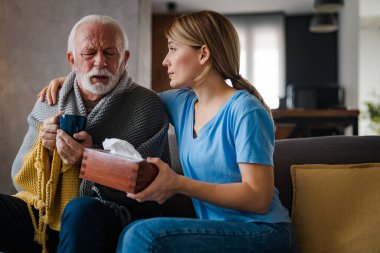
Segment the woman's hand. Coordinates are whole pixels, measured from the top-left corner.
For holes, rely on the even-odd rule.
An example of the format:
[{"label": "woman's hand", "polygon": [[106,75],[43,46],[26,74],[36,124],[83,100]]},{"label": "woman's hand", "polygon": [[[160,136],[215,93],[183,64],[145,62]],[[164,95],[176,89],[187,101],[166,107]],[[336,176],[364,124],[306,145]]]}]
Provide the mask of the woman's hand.
[{"label": "woman's hand", "polygon": [[59,77],[50,81],[49,85],[45,87],[39,92],[38,97],[41,102],[44,101],[45,97],[46,94],[47,96],[47,100],[49,105],[53,105],[56,104],[56,100],[58,89],[61,88],[66,78],[67,77]]},{"label": "woman's hand", "polygon": [[84,148],[92,147],[92,137],[88,133],[84,131],[74,134],[73,138],[61,129],[57,129],[56,144],[58,153],[60,157],[65,164],[74,165],[80,165],[84,152]]},{"label": "woman's hand", "polygon": [[156,165],[159,170],[159,172],[155,180],[144,190],[136,194],[128,193],[127,192],[127,196],[140,202],[149,201],[155,201],[162,204],[168,199],[172,196],[177,193],[178,188],[180,181],[181,176],[176,173],[170,168],[168,164],[164,163],[161,159],[157,158],[147,158],[147,161]]},{"label": "woman's hand", "polygon": [[273,195],[274,187],[274,178],[272,166],[256,164],[248,164],[240,163],[239,166],[243,181],[234,183],[212,183],[191,179],[177,174],[171,170],[169,166],[157,158],[147,160],[156,165],[159,169],[159,173],[156,179],[142,192],[135,194],[128,194],[128,197],[141,201],[153,200],[161,204],[173,195],[177,193],[181,194],[207,202],[211,204],[226,208],[263,214],[269,210]]}]

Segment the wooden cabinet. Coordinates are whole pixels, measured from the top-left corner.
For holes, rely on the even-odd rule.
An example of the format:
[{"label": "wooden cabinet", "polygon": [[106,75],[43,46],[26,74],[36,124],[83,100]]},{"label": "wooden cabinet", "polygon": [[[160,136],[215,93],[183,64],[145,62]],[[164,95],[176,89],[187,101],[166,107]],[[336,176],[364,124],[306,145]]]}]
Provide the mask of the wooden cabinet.
[{"label": "wooden cabinet", "polygon": [[290,109],[292,110],[272,110],[272,114],[276,125],[276,139],[304,137],[312,137],[312,131],[316,129],[338,129],[336,134],[343,134],[345,128],[352,125],[352,135],[358,135],[358,120],[359,110],[331,110],[333,109],[318,110]]}]

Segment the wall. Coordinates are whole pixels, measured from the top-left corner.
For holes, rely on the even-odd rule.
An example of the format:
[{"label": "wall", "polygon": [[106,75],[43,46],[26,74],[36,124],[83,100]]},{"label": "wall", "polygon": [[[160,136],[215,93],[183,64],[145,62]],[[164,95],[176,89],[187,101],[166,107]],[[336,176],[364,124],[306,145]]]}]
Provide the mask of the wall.
[{"label": "wall", "polygon": [[359,127],[360,135],[371,135],[376,133],[373,130],[369,128],[369,121],[366,114],[367,109],[365,106],[365,102],[370,101],[380,103],[380,46],[380,22],[376,25],[366,26],[362,26],[360,33],[359,61],[360,65],[359,72],[359,104],[362,115]]},{"label": "wall", "polygon": [[337,55],[337,32],[327,33],[313,33],[309,31],[309,27],[312,15],[299,15],[295,16],[286,16],[286,84],[294,84],[304,86],[323,86],[327,83],[337,83],[338,56]]},{"label": "wall", "polygon": [[150,15],[150,0],[114,0],[102,1],[80,0],[59,0],[55,1],[45,0],[15,0],[11,1],[5,0],[0,0],[0,127],[0,193],[10,193],[14,191],[10,178],[10,171],[13,160],[20,146],[27,129],[26,119],[36,99],[37,92],[53,78],[67,74],[70,70],[66,57],[67,37],[73,25],[82,17],[89,14],[102,14],[111,16],[120,22],[126,30],[130,44],[131,57],[128,65],[129,73],[139,81],[141,77],[138,73],[148,73],[148,79],[141,80],[149,87],[149,77],[150,69],[144,71],[143,67],[147,64],[142,61],[137,61],[138,57],[150,59],[150,50],[141,50],[140,47],[146,47],[150,45],[138,40],[150,40],[150,19],[145,18]]},{"label": "wall", "polygon": [[[138,21],[139,25],[138,32],[138,41],[137,50],[137,54],[133,53],[133,57],[137,62],[137,74],[134,79],[140,84],[148,88],[152,88],[151,83],[152,78],[151,74],[152,64],[152,41],[151,37],[152,23],[151,0],[138,0],[139,5],[138,12],[139,10]],[[133,40],[130,37],[129,40]]]},{"label": "wall", "polygon": [[380,46],[380,1],[376,0],[361,0],[359,4],[360,14],[359,48],[359,107],[362,113],[362,116],[359,123],[359,131],[360,135],[372,135],[376,133],[369,126],[369,122],[365,102],[370,101],[380,103]]},{"label": "wall", "polygon": [[359,76],[358,78],[359,66],[359,1],[357,0],[344,1],[344,6],[339,16],[340,21],[338,35],[339,60],[338,77],[339,82],[345,89],[345,98],[347,107],[356,109],[358,108]]}]

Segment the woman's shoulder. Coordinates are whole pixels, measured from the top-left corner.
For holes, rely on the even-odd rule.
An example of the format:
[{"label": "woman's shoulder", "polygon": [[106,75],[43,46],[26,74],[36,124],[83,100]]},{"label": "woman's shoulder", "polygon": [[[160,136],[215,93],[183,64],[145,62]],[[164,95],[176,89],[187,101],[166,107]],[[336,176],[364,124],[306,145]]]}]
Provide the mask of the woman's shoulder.
[{"label": "woman's shoulder", "polygon": [[159,96],[168,96],[175,97],[184,96],[188,96],[195,95],[193,91],[194,90],[192,90],[188,88],[184,88],[182,89],[172,89],[159,93]]},{"label": "woman's shoulder", "polygon": [[238,90],[233,98],[232,109],[237,112],[243,113],[247,112],[251,112],[259,110],[259,111],[264,110],[265,112],[265,109],[257,97],[256,97],[247,91],[245,90]]},{"label": "woman's shoulder", "polygon": [[193,90],[186,88],[182,89],[173,89],[169,90],[159,93],[159,95],[161,99],[165,104],[169,105],[181,103],[184,103],[190,99],[195,99],[196,97],[195,92],[194,94]]}]

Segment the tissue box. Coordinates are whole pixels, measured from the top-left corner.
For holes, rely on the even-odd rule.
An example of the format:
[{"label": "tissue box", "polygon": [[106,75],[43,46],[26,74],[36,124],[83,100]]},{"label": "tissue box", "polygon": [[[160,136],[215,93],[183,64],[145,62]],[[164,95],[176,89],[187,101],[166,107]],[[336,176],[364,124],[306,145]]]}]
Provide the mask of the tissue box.
[{"label": "tissue box", "polygon": [[155,165],[144,160],[140,162],[131,162],[126,158],[116,155],[111,154],[107,151],[98,149],[85,148],[79,177],[99,184],[123,191],[130,193],[136,193],[146,188],[154,179],[158,173],[158,169]]}]

